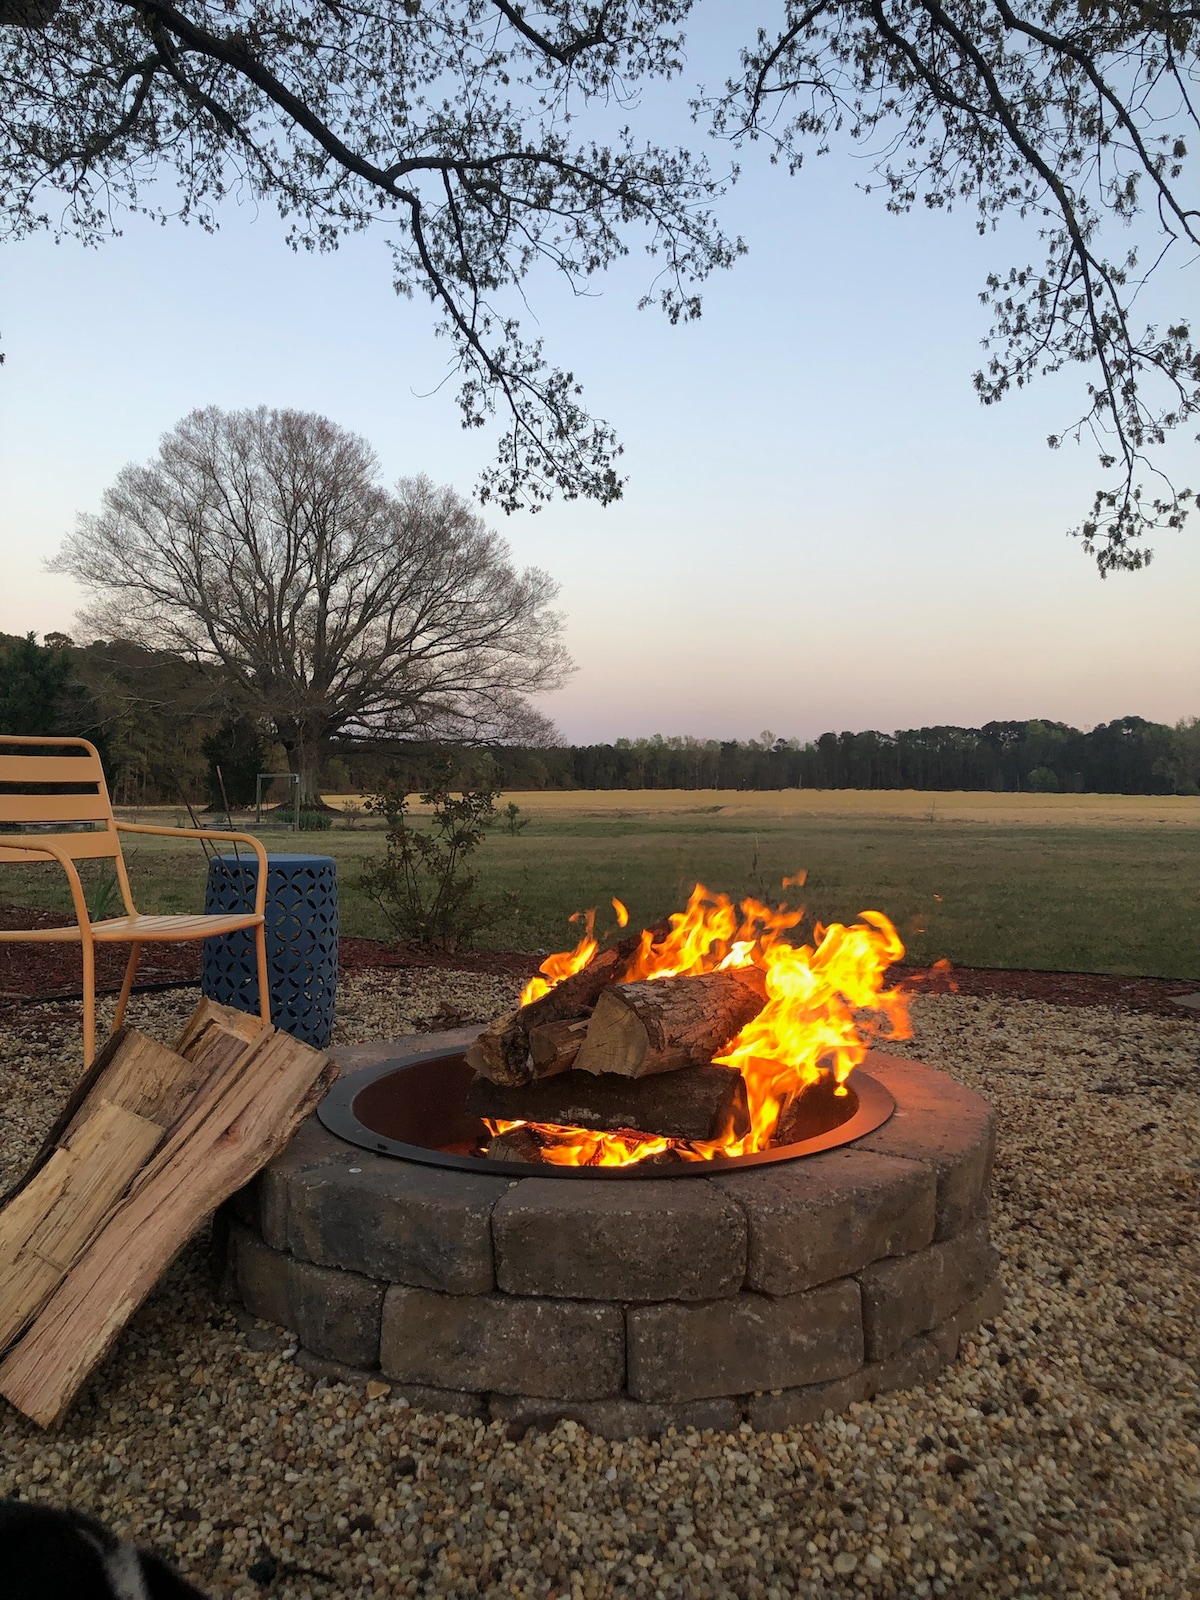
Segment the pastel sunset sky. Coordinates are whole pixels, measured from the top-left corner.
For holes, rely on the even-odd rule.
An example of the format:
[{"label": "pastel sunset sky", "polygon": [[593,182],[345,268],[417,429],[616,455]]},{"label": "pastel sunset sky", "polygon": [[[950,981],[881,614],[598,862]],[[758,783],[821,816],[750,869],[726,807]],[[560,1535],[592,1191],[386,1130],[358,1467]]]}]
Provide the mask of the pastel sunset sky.
[{"label": "pastel sunset sky", "polygon": [[[888,217],[860,159],[835,153],[792,179],[752,154],[722,216],[750,254],[707,286],[702,321],[679,329],[635,305],[653,270],[636,252],[582,301],[548,277],[531,283],[528,297],[553,358],[577,372],[592,410],[616,424],[625,445],[626,497],[607,511],[576,502],[496,521],[519,563],[543,566],[559,580],[576,675],[543,706],[574,742],[673,731],[720,737],[815,736],[824,730],[1047,716],[1087,727],[1130,712],[1169,722],[1200,709],[1199,559],[1194,524],[1159,538],[1149,571],[1102,580],[1066,529],[1084,516],[1099,477],[1093,448],[1044,443],[1082,408],[1082,374],[1065,373],[986,411],[970,386],[986,324],[977,296],[987,271],[1036,256],[1036,241],[1016,229],[979,239],[968,214]],[[226,206],[217,235],[126,219],[123,236],[94,251],[42,237],[0,247],[0,544],[5,552],[0,631],[71,631],[80,596],[70,579],[46,574],[42,565],[127,461],[150,458],[162,433],[198,404],[315,409],[370,440],[389,478],[422,471],[467,493],[491,453],[488,436],[460,430],[446,345],[433,337],[427,304],[394,295],[383,238],[360,237],[330,257],[292,255],[275,214],[248,202]],[[1180,440],[1162,456],[1179,483],[1196,480],[1194,448]],[[1165,311],[1187,304],[1189,288],[1176,277],[1155,289]]]}]

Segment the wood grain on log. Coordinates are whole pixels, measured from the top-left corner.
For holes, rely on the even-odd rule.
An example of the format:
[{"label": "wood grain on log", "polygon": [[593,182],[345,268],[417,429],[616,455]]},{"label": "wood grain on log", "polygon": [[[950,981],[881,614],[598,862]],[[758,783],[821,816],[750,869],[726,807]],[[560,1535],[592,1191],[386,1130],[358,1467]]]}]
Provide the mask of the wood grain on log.
[{"label": "wood grain on log", "polygon": [[[556,1023],[577,1021],[586,1018],[602,991],[615,981],[624,964],[637,949],[642,936],[640,932],[599,953],[588,966],[559,983],[540,999],[495,1019],[465,1054],[471,1068],[499,1085],[514,1086],[544,1075],[530,1051],[530,1035],[536,1030]],[[670,930],[670,923],[663,921],[650,930],[652,935],[663,939]],[[556,1056],[549,1063],[553,1072],[565,1070]]]},{"label": "wood grain on log", "polygon": [[7,1347],[37,1312],[163,1138],[161,1127],[119,1106],[101,1099],[62,1149],[57,1149],[28,1185],[0,1212],[0,1351]]},{"label": "wood grain on log", "polygon": [[598,999],[585,1038],[574,1065],[577,1071],[637,1078],[708,1064],[765,1005],[762,973],[751,967],[610,986]]},{"label": "wood grain on log", "polygon": [[50,1426],[65,1412],[77,1391],[199,1223],[272,1158],[321,1099],[337,1071],[322,1054],[286,1034],[263,1028],[248,1049],[244,1039],[234,1039],[242,1051],[235,1055],[224,1028],[186,1030],[181,1042],[195,1045],[197,1060],[208,1050],[216,1064],[212,1079],[195,1094],[176,1128],[46,1302],[25,1335],[0,1366],[0,1393],[41,1426]]},{"label": "wood grain on log", "polygon": [[524,1086],[504,1088],[479,1077],[468,1087],[467,1111],[485,1118],[578,1127],[607,1132],[631,1131],[653,1136],[691,1140],[716,1140],[729,1131],[739,1136],[750,1130],[745,1082],[737,1068],[709,1065],[671,1076],[660,1074],[634,1081],[611,1075],[596,1075],[571,1071]]},{"label": "wood grain on log", "polygon": [[556,1075],[570,1069],[581,1047],[589,1020],[585,1017],[580,1019],[545,1024],[529,1032],[529,1052],[535,1075],[539,1079]]},{"label": "wood grain on log", "polygon": [[525,1164],[535,1164],[543,1160],[541,1147],[533,1131],[524,1127],[519,1127],[491,1137],[486,1153],[489,1159],[507,1161]]},{"label": "wood grain on log", "polygon": [[137,1029],[128,1028],[99,1083],[95,1083],[70,1123],[69,1138],[92,1113],[102,1099],[168,1129],[177,1121],[206,1075],[207,1065],[188,1060]]}]

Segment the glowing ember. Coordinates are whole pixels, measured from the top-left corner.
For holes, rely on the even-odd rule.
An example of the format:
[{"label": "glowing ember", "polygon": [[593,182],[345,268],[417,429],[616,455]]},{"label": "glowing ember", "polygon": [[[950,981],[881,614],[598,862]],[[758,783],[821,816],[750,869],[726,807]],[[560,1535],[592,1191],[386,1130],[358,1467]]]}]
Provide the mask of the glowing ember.
[{"label": "glowing ember", "polygon": [[[885,1029],[893,1039],[909,1037],[906,1007],[899,991],[882,987],[887,968],[902,957],[905,949],[887,916],[866,910],[853,925],[816,925],[812,944],[793,945],[784,936],[802,922],[803,910],[746,899],[739,905],[697,884],[684,911],[670,916],[670,931],[658,941],[648,929],[616,981],[650,980],[753,965],[763,969],[767,999],[764,1009],[713,1059],[740,1069],[746,1082],[750,1114],[750,1133],[701,1143],[533,1124],[544,1161],[561,1165],[625,1166],[668,1152],[689,1161],[748,1154],[770,1148],[782,1111],[825,1073],[832,1073],[843,1095],[845,1080],[866,1054],[870,1038]],[[587,932],[573,951],[548,958],[521,996],[524,1005],[590,963],[599,948],[593,935],[594,913],[584,913]],[[525,1125],[517,1122],[488,1122],[494,1134]],[[784,887],[804,883],[803,873],[784,880]],[[626,908],[614,900],[619,920]]]}]

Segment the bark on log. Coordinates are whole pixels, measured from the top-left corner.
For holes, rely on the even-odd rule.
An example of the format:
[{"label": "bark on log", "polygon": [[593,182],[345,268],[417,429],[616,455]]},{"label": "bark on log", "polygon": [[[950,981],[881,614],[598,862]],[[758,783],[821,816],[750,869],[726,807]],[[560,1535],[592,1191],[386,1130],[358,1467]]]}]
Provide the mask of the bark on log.
[{"label": "bark on log", "polygon": [[[584,1020],[602,992],[615,981],[621,969],[637,949],[643,934],[639,932],[598,954],[588,966],[561,982],[539,999],[495,1019],[465,1054],[471,1068],[499,1085],[511,1086],[527,1083],[547,1074],[538,1068],[530,1049],[530,1035],[536,1030],[557,1023]],[[669,921],[662,921],[650,930],[653,938],[664,939],[670,930]],[[550,1065],[553,1072],[565,1070],[570,1063]]]},{"label": "bark on log", "polygon": [[596,1074],[614,1074],[634,1079],[708,1064],[766,1004],[762,973],[755,967],[610,986],[598,999],[583,1044],[575,1061],[575,1070]]},{"label": "bark on log", "polygon": [[647,1135],[688,1140],[716,1140],[729,1131],[739,1136],[750,1130],[745,1082],[737,1068],[709,1065],[669,1076],[661,1074],[635,1081],[611,1075],[597,1075],[572,1071],[519,1087],[501,1087],[480,1076],[468,1087],[466,1110],[481,1117],[507,1121],[524,1121],[610,1132],[631,1131]]},{"label": "bark on log", "polygon": [[531,1081],[532,1071],[527,1034],[521,1022],[519,1009],[495,1018],[465,1053],[465,1061],[476,1072],[501,1085],[515,1085]]}]

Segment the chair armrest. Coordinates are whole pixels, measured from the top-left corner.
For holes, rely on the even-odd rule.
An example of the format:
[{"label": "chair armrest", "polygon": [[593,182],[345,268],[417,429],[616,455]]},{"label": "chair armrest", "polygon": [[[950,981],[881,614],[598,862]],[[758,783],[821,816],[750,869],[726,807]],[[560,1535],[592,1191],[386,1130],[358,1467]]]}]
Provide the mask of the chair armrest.
[{"label": "chair armrest", "polygon": [[5,849],[27,850],[45,856],[50,856],[57,860],[67,877],[72,896],[78,926],[85,931],[85,937],[90,940],[91,921],[78,872],[74,862],[61,848],[47,841],[41,842],[27,841],[5,834],[0,836],[0,844]]},{"label": "chair armrest", "polygon": [[259,869],[255,897],[254,913],[258,916],[264,915],[267,886],[268,862],[265,848],[256,837],[245,833],[202,829],[166,827],[125,822],[114,819],[114,826],[120,831],[171,837],[182,837],[206,840],[219,840],[248,845],[256,855]]}]

